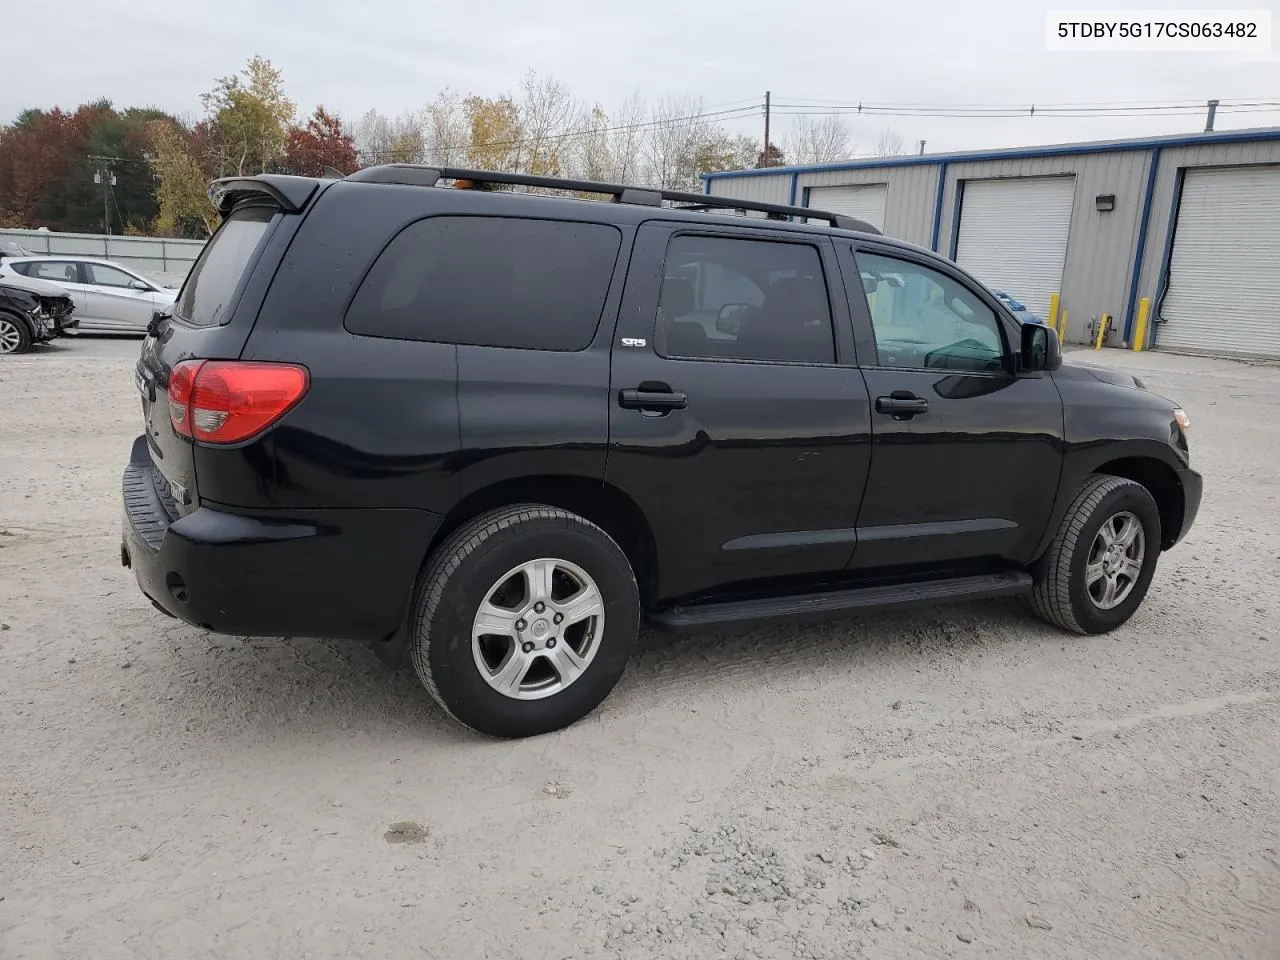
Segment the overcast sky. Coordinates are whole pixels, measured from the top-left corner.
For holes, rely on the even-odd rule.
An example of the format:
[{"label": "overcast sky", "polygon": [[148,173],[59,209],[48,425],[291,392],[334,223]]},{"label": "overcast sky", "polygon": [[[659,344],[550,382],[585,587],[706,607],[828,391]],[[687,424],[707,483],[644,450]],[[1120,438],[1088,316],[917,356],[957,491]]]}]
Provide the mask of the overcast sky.
[{"label": "overcast sky", "polygon": [[[59,0],[43,4],[2,0],[6,77],[0,84],[0,121],[9,122],[25,107],[70,107],[103,96],[120,106],[151,105],[194,118],[214,77],[235,72],[256,52],[281,67],[288,92],[305,114],[319,102],[352,121],[372,107],[390,115],[423,106],[444,86],[492,96],[512,89],[530,67],[564,82],[578,95],[611,108],[636,89],[648,96],[695,94],[711,109],[742,104],[771,89],[775,102],[852,101],[898,104],[1112,103],[1245,98],[1280,101],[1280,58],[1273,54],[1094,54],[1045,52],[1045,12],[1072,5],[1041,0],[876,0],[652,0],[609,7],[600,0],[562,0],[550,5],[505,0],[444,6],[416,0],[310,0],[285,4],[284,0]],[[890,125],[910,144],[926,138],[928,152],[1202,130],[1203,114],[1177,117],[967,119],[908,117],[849,118],[860,153],[871,151],[882,128]],[[1160,0],[1162,8],[1268,7],[1280,30],[1279,0],[1200,0],[1200,4]],[[1217,128],[1280,125],[1280,111],[1220,115]],[[763,122],[752,117],[732,124],[759,134]],[[1144,6],[1092,0],[1092,9]]]}]

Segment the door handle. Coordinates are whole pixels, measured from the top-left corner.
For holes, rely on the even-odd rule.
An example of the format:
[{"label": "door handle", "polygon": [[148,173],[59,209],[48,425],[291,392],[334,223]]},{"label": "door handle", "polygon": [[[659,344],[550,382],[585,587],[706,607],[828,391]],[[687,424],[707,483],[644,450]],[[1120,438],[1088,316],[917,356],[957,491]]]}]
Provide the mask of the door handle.
[{"label": "door handle", "polygon": [[928,401],[903,391],[895,391],[892,395],[885,397],[878,397],[875,404],[877,412],[891,414],[898,416],[911,416],[928,412]]},{"label": "door handle", "polygon": [[624,389],[619,392],[619,406],[626,409],[657,411],[666,411],[687,408],[688,402],[687,394],[645,385],[638,389]]}]

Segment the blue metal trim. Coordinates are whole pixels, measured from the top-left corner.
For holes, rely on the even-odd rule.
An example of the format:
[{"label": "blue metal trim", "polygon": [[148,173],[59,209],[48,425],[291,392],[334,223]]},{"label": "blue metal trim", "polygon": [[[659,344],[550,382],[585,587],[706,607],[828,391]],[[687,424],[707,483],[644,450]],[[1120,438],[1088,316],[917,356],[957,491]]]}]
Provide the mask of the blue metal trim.
[{"label": "blue metal trim", "polygon": [[[796,197],[798,186],[799,173],[793,173],[791,177],[789,206],[796,206]],[[808,206],[808,187],[805,190],[805,201],[804,206]]]},{"label": "blue metal trim", "polygon": [[1176,173],[1175,183],[1168,221],[1156,296],[1153,302],[1149,323],[1148,337],[1151,345],[1155,345],[1161,305],[1167,292],[1173,245],[1175,237],[1177,221],[1185,176],[1186,168],[1179,168]]},{"label": "blue metal trim", "polygon": [[957,262],[956,257],[958,249],[958,243],[964,187],[964,180],[957,179],[954,192],[953,209],[949,243],[949,253],[946,257],[953,262]]},{"label": "blue metal trim", "polygon": [[711,175],[707,174],[700,174],[700,175],[704,182],[704,193],[708,195],[712,194],[711,185]]},{"label": "blue metal trim", "polygon": [[1150,164],[1139,225],[1139,230],[1126,309],[1123,336],[1123,342],[1130,344],[1134,321],[1134,311],[1138,293],[1149,224],[1150,211],[1153,200],[1162,148],[1158,146],[1151,150]]},{"label": "blue metal trim", "polygon": [[944,161],[939,165],[938,180],[934,211],[930,249],[936,253],[938,249],[940,230],[941,216],[945,191],[948,163]]},{"label": "blue metal trim", "polygon": [[1229,131],[1174,137],[1143,138],[1094,144],[1073,144],[979,152],[939,154],[840,162],[827,164],[728,171],[701,174],[705,179],[777,175],[892,167],[898,167],[998,160],[1007,160],[1150,150],[1157,147],[1170,148],[1246,142],[1260,142],[1280,140],[1280,128],[1265,128],[1260,130]]}]

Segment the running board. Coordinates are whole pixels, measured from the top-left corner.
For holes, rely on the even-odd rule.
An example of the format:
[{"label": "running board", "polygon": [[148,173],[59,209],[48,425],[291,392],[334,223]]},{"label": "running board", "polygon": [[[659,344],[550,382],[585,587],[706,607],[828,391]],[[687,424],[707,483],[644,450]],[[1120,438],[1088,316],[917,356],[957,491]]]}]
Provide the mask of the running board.
[{"label": "running board", "polygon": [[674,632],[689,632],[768,623],[833,619],[871,610],[922,606],[934,603],[994,598],[1029,593],[1033,584],[1032,577],[1024,572],[1010,572],[890,585],[879,585],[829,592],[804,594],[785,597],[673,607],[650,615],[649,622],[658,629]]}]

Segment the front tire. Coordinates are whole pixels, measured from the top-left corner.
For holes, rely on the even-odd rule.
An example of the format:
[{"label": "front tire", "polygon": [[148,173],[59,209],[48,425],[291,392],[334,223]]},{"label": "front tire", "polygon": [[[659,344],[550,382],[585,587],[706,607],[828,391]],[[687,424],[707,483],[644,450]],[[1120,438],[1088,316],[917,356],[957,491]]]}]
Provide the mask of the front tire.
[{"label": "front tire", "polygon": [[1082,486],[1065,515],[1037,575],[1031,601],[1036,613],[1048,622],[1080,634],[1103,634],[1125,623],[1141,605],[1153,577],[1161,548],[1161,525],[1158,507],[1146,487],[1122,477],[1101,474],[1090,477]]},{"label": "front tire", "polygon": [[7,313],[0,313],[0,354],[21,354],[30,349],[32,342],[31,334],[25,322],[19,318]]},{"label": "front tire", "polygon": [[410,656],[418,677],[437,702],[458,722],[485,735],[503,738],[527,737],[564,728],[595,710],[621,678],[639,630],[639,591],[626,555],[605,531],[576,514],[548,506],[525,504],[493,510],[463,525],[435,551],[419,586],[409,637]]}]

